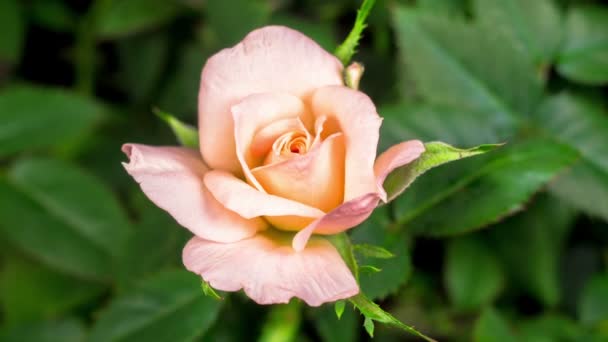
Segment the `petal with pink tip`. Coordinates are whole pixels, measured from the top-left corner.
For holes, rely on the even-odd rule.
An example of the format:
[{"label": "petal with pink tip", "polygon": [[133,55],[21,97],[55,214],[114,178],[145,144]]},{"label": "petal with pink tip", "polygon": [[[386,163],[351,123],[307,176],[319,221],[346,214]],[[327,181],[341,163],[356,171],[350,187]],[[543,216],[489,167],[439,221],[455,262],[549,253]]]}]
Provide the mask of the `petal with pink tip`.
[{"label": "petal with pink tip", "polygon": [[294,251],[286,234],[270,231],[266,231],[248,239],[229,244],[216,243],[195,237],[188,242],[183,251],[183,263],[189,271],[198,274],[214,288],[225,291],[236,291],[243,289],[248,296],[259,304],[269,304],[288,303],[291,298],[296,297],[301,299],[311,306],[318,306],[324,303],[352,297],[360,291],[352,274],[333,245],[323,238],[317,237],[312,238],[306,248],[299,252]]},{"label": "petal with pink tip", "polygon": [[391,200],[400,193],[393,194],[389,199],[386,198],[387,194],[384,190],[383,185],[385,179],[395,169],[408,164],[418,158],[425,150],[424,144],[418,140],[410,140],[392,146],[384,152],[377,158],[374,166],[374,170],[378,185],[382,189],[381,193],[381,197],[384,202]]},{"label": "petal with pink tip", "polygon": [[179,224],[187,228],[198,236],[209,240],[221,242],[234,242],[252,236],[258,231],[266,228],[265,222],[260,219],[246,219],[228,210],[215,200],[206,189],[203,183],[204,174],[208,171],[201,158],[198,151],[179,147],[157,147],[135,144],[124,144],[122,150],[130,159],[129,163],[123,163],[126,170],[140,185],[142,190],[150,200],[173,216]]},{"label": "petal with pink tip", "polygon": [[375,107],[369,97],[361,92],[342,86],[328,86],[316,90],[312,98],[312,110],[316,117],[327,116],[325,126],[339,126],[339,130],[344,134],[346,147],[345,164],[345,184],[344,203],[369,193],[379,192],[373,169],[379,137],[379,130],[382,120],[378,115]]},{"label": "petal with pink tip", "polygon": [[314,89],[327,85],[342,85],[342,66],[338,59],[321,48],[316,42],[296,31],[286,27],[269,26],[251,32],[238,44],[232,48],[222,50],[207,61],[202,71],[198,105],[199,117],[200,147],[204,159],[212,169],[221,169],[237,173],[241,171],[237,159],[233,134],[233,124],[230,108],[248,95],[267,92],[286,92],[300,98],[308,96]]},{"label": "petal with pink tip", "polygon": [[337,234],[353,227],[359,224],[369,217],[378,204],[380,198],[378,193],[369,193],[344,203],[324,216],[314,221],[296,234],[292,242],[293,248],[298,251],[303,250],[306,246],[310,238],[313,233],[328,235]]},{"label": "petal with pink tip", "polygon": [[253,218],[261,216],[281,216],[290,215],[311,218],[317,218],[323,216],[324,212],[320,210],[295,201],[261,192],[228,172],[217,170],[213,170],[206,173],[204,178],[204,182],[206,186],[213,195],[222,205],[231,210],[246,218]]},{"label": "petal with pink tip", "polygon": [[305,113],[305,106],[300,99],[287,93],[264,93],[249,96],[231,108],[232,115],[234,120],[234,133],[237,157],[243,172],[247,179],[260,191],[264,191],[249,169],[252,163],[263,160],[263,153],[267,144],[269,148],[276,138],[287,130],[292,129],[298,125],[298,118]]}]

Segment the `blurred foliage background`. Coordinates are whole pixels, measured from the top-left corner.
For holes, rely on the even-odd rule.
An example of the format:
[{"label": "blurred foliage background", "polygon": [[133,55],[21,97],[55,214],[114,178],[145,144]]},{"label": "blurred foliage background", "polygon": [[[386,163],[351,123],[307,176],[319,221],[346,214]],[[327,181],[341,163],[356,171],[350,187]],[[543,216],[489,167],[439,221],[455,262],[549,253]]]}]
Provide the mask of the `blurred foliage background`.
[{"label": "blurred foliage background", "polygon": [[[586,0],[431,0],[399,1],[377,0],[356,59],[367,66],[361,89],[372,97],[384,119],[381,148],[405,139],[441,140],[462,147],[485,143],[508,142],[501,150],[429,171],[393,204],[379,208],[369,221],[351,232],[354,240],[383,246],[397,255],[387,260],[360,258],[359,262],[382,270],[362,274],[361,285],[365,292],[402,321],[441,341],[608,341],[608,3]],[[316,309],[293,306],[261,307],[237,293],[219,301],[202,295],[199,278],[182,269],[180,255],[189,233],[148,201],[122,167],[121,143],[177,144],[169,129],[151,111],[158,107],[195,125],[200,70],[208,56],[239,41],[250,30],[268,24],[286,25],[304,32],[331,52],[348,33],[360,2],[353,0],[324,1],[268,0],[0,0],[0,341],[361,341],[369,339],[362,328],[362,317],[348,306],[338,322],[331,304]],[[395,329],[377,326],[375,341],[415,340]]]}]

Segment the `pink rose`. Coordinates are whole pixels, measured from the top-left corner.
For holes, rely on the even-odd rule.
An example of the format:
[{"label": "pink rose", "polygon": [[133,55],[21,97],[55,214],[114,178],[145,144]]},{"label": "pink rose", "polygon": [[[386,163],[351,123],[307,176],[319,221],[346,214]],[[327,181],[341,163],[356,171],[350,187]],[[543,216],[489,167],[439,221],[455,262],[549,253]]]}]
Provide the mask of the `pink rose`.
[{"label": "pink rose", "polygon": [[214,288],[226,291],[242,290],[259,304],[286,303],[294,296],[313,306],[354,296],[359,290],[356,281],[337,251],[323,236],[340,233],[364,221],[386,195],[382,185],[385,178],[392,170],[416,159],[425,150],[421,141],[409,141],[396,145],[375,159],[381,121],[371,100],[363,93],[343,86],[343,67],[337,59],[301,33],[284,27],[272,26],[254,31],[233,48],[222,50],[208,60],[202,72],[199,96],[199,120],[200,152],[185,147],[156,147],[133,144],[124,145],[123,150],[131,160],[125,167],[149,198],[195,235],[184,248],[183,261],[187,269],[198,274]]}]

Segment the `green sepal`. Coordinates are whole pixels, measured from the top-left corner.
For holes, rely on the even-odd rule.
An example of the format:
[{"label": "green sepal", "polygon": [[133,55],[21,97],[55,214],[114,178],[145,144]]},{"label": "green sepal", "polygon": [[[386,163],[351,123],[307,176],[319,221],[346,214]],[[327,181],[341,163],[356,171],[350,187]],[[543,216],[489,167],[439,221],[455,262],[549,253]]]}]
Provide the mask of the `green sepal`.
[{"label": "green sepal", "polygon": [[178,119],[172,115],[157,108],[154,108],[153,111],[159,118],[169,125],[176,137],[179,143],[183,146],[193,148],[198,148],[199,145],[198,132],[195,127],[182,122]]},{"label": "green sepal", "polygon": [[382,247],[373,245],[365,244],[354,244],[353,247],[355,252],[363,256],[371,258],[386,259],[394,258],[395,256],[393,253]]},{"label": "green sepal", "polygon": [[344,300],[340,300],[340,301],[335,302],[334,307],[336,315],[338,319],[341,319],[345,309],[345,302]]},{"label": "green sepal", "polygon": [[223,300],[223,298],[213,289],[209,283],[203,280],[201,283],[201,287],[205,296],[208,296],[213,298],[217,300]]}]

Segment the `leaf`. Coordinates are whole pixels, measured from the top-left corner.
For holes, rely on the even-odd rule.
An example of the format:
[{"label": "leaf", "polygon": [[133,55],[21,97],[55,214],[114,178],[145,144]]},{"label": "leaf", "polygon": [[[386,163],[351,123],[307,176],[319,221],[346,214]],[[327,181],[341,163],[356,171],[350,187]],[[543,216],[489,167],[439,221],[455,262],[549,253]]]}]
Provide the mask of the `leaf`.
[{"label": "leaf", "polygon": [[538,0],[534,1],[518,0],[477,0],[473,2],[476,18],[489,26],[495,26],[494,30],[506,32],[517,47],[521,49],[536,66],[546,70],[557,53],[562,36],[562,23],[560,11],[552,0]]},{"label": "leaf", "polygon": [[259,342],[283,342],[296,341],[301,322],[301,315],[302,305],[300,301],[296,299],[287,304],[281,305],[273,305],[262,329],[261,335],[258,339]]},{"label": "leaf", "polygon": [[203,42],[208,49],[214,50],[220,47],[232,46],[242,40],[250,31],[266,25],[270,18],[272,7],[268,2],[257,0],[234,0],[230,1],[207,1],[206,12],[207,26]]},{"label": "leaf", "polygon": [[95,123],[102,118],[103,109],[98,103],[65,90],[31,86],[11,86],[0,91],[0,157],[27,150],[52,147],[68,142],[89,132]]},{"label": "leaf", "polygon": [[353,247],[355,252],[360,254],[365,257],[372,258],[388,259],[396,257],[395,255],[383,247],[366,244],[354,244]]},{"label": "leaf", "polygon": [[9,171],[7,180],[0,179],[0,233],[23,251],[47,265],[70,274],[89,279],[106,280],[114,273],[115,262],[122,253],[131,228],[124,213],[111,192],[95,178],[67,163],[46,159],[27,159],[17,162]]},{"label": "leaf", "polygon": [[407,243],[405,234],[401,232],[390,231],[389,209],[387,205],[376,209],[369,218],[353,230],[352,237],[353,241],[360,242],[368,242],[376,245],[381,246],[396,257],[388,259],[382,259],[372,258],[359,254],[357,256],[357,261],[361,264],[373,265],[383,271],[379,273],[361,272],[359,279],[360,287],[367,297],[373,300],[384,299],[390,295],[395,294],[405,285],[410,278],[412,271],[411,259],[410,255],[411,251]]},{"label": "leaf", "polygon": [[144,341],[190,341],[202,336],[210,327],[216,319],[222,303],[211,298],[202,296],[199,287],[200,277],[186,271],[178,270],[163,272],[143,281],[139,287],[112,300],[109,306],[101,313],[90,334],[89,342]]},{"label": "leaf", "polygon": [[101,7],[97,17],[97,34],[102,38],[117,38],[150,29],[162,25],[176,17],[179,13],[180,8],[177,2],[173,1],[159,0],[117,0],[107,2]]},{"label": "leaf", "polygon": [[22,2],[19,0],[4,0],[0,2],[0,60],[11,64],[15,64],[19,62],[25,41],[25,33],[26,25],[22,8]]},{"label": "leaf", "polygon": [[583,7],[573,7],[568,11],[565,28],[566,33],[558,59],[557,70],[563,76],[574,81],[590,85],[600,85],[608,83],[608,8],[588,5]]},{"label": "leaf", "polygon": [[66,3],[60,0],[34,0],[29,3],[29,16],[36,24],[50,30],[60,32],[72,32],[76,27],[77,23],[77,19],[76,15]]},{"label": "leaf", "polygon": [[350,61],[355,52],[362,35],[363,31],[367,27],[366,21],[375,3],[375,0],[364,0],[359,10],[358,10],[354,25],[349,34],[342,44],[340,44],[334,53],[338,59],[342,62],[343,65],[347,65]]},{"label": "leaf", "polygon": [[560,201],[546,195],[541,195],[525,212],[508,219],[492,229],[489,233],[491,239],[489,247],[496,252],[505,267],[511,282],[521,287],[545,305],[551,307],[557,305],[560,298],[561,287],[560,280],[560,261],[568,234],[573,225],[576,213]]},{"label": "leaf", "polygon": [[448,245],[444,263],[444,281],[446,289],[453,305],[457,310],[468,311],[477,309],[482,306],[490,303],[497,297],[504,286],[504,275],[501,266],[495,256],[482,240],[474,236],[468,236],[451,240]]},{"label": "leaf", "polygon": [[608,274],[604,273],[594,275],[585,286],[581,295],[578,306],[578,312],[579,320],[584,324],[590,326],[606,326],[608,323]]},{"label": "leaf", "polygon": [[569,318],[552,314],[548,314],[532,319],[526,319],[517,327],[522,341],[533,342],[571,341],[595,341],[591,335],[584,329]]},{"label": "leaf", "polygon": [[534,117],[534,122],[540,130],[554,139],[573,147],[579,151],[582,157],[575,167],[551,187],[552,192],[568,202],[592,215],[600,216],[608,220],[608,191],[608,113],[601,103],[596,103],[587,98],[570,93],[561,93],[546,100]]},{"label": "leaf", "polygon": [[404,196],[395,202],[395,207],[397,222],[413,233],[431,236],[451,236],[481,228],[521,209],[526,202],[547,183],[575,161],[578,156],[576,152],[569,147],[544,140],[534,140],[504,148],[495,153],[474,159],[466,163],[462,162],[452,168],[439,169],[423,177],[408,190],[408,196]]},{"label": "leaf", "polygon": [[189,125],[182,122],[170,114],[162,111],[158,109],[154,109],[155,114],[169,125],[176,137],[179,143],[183,146],[194,148],[198,148],[199,144],[198,132],[195,127]]},{"label": "leaf", "polygon": [[16,326],[0,333],[0,342],[55,342],[59,341],[64,342],[80,342],[84,340],[86,333],[84,324],[79,320],[72,318],[64,318],[56,321],[50,321],[32,322]]},{"label": "leaf", "polygon": [[473,341],[478,342],[514,342],[518,341],[512,332],[508,324],[500,314],[492,307],[489,307],[483,311],[481,315],[475,323],[473,333]]},{"label": "leaf", "polygon": [[[364,294],[361,293],[349,299],[349,301],[365,316],[366,324],[366,329],[373,338],[373,321],[375,321],[396,327],[408,332],[413,335],[420,337],[430,342],[436,342],[433,339],[419,332],[415,329],[402,323],[391,315],[383,310],[376,304],[367,298]],[[370,327],[372,331],[370,332]]]},{"label": "leaf", "polygon": [[479,22],[472,23],[460,18],[449,19],[445,17],[433,15],[401,6],[394,11],[393,18],[401,60],[407,68],[408,75],[414,82],[416,92],[429,103],[493,116],[501,125],[500,130],[514,133],[520,119],[527,116],[533,111],[541,97],[543,84],[525,54],[516,48],[507,35]]},{"label": "leaf", "polygon": [[3,266],[0,275],[0,301],[4,319],[9,325],[59,316],[86,303],[99,295],[103,291],[103,287],[98,284],[88,282],[55,272],[43,266],[12,256],[3,260]]},{"label": "leaf", "polygon": [[431,169],[440,165],[453,161],[489,152],[502,145],[499,144],[486,144],[467,149],[460,149],[441,142],[430,142],[425,144],[425,152],[417,159],[413,162],[397,169],[389,174],[384,183],[384,187],[387,193],[389,202],[400,194],[419,176]]},{"label": "leaf", "polygon": [[338,43],[334,31],[334,29],[331,23],[309,20],[304,19],[296,15],[293,15],[282,13],[273,14],[270,20],[270,25],[280,25],[289,27],[298,31],[309,37],[317,43],[324,49],[328,51],[333,49]]}]

